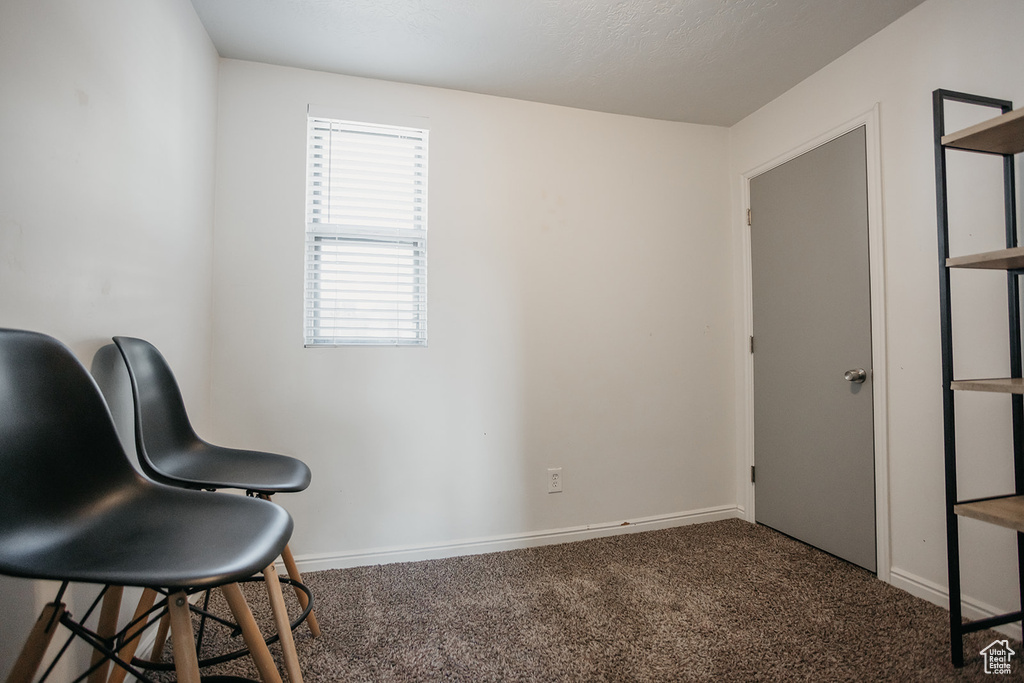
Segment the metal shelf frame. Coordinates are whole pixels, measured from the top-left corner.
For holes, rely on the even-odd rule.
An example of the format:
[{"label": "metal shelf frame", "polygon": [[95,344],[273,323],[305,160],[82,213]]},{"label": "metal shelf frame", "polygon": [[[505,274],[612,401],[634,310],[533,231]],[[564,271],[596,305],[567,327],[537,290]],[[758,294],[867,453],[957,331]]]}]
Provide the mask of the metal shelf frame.
[{"label": "metal shelf frame", "polygon": [[[972,509],[971,501],[958,500],[954,391],[954,377],[950,272],[952,267],[970,267],[971,259],[956,258],[949,265],[949,222],[947,192],[947,149],[963,149],[991,154],[992,150],[949,141],[963,137],[955,131],[947,137],[947,144],[943,144],[945,129],[945,103],[956,102],[998,109],[1010,126],[1022,118],[1012,111],[1012,102],[941,89],[933,92],[934,137],[939,261],[939,279],[944,429],[945,498],[949,595],[951,660],[958,667],[964,666],[963,637],[967,633],[1022,620],[1022,610],[966,623],[963,622],[958,507],[962,513]],[[1005,266],[1007,281],[1008,324],[1011,377],[1002,381],[1015,385],[1022,376],[1022,346],[1019,271],[1010,262]],[[1014,392],[1011,396],[1012,452],[1014,468],[1014,494],[1024,494],[1024,395]],[[1003,170],[1006,250],[1016,256],[1017,244],[1016,196],[1013,152],[1003,153]],[[1024,534],[1017,530],[1017,560],[1021,602],[1024,607]],[[959,382],[958,390],[986,390]],[[999,121],[994,121],[989,128],[1004,128]],[[979,125],[960,132],[968,133]]]}]

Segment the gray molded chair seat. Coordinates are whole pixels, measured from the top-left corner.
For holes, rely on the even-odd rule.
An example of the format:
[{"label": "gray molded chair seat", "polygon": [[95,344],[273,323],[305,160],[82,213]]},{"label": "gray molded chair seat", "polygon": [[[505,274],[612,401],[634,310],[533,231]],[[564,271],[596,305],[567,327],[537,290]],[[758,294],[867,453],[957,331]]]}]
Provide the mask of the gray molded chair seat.
[{"label": "gray molded chair seat", "polygon": [[[92,482],[81,478],[77,505],[52,504],[45,510],[28,510],[10,497],[9,493],[24,483],[2,466],[6,502],[0,506],[4,521],[0,535],[0,573],[29,578],[157,588],[208,588],[236,582],[257,574],[274,561],[291,534],[292,522],[287,513],[270,503],[236,496],[215,496],[157,485],[140,478],[134,481],[125,479],[98,495],[80,495]],[[50,491],[40,492],[40,497],[50,498],[60,495]]]},{"label": "gray molded chair seat", "polygon": [[[188,611],[181,597],[187,589],[225,586],[270,568],[290,537],[294,525],[288,513],[276,505],[245,497],[208,494],[157,484],[136,473],[123,449],[104,398],[89,373],[65,346],[51,337],[34,332],[0,329],[0,477],[4,490],[0,500],[0,573],[19,577],[122,586],[137,586],[180,597],[176,607],[167,607],[187,627]],[[34,629],[10,680],[31,680],[52,634],[52,628],[44,634]],[[191,659],[179,671],[179,680],[199,680]],[[74,622],[55,601],[52,614],[71,629]],[[190,628],[175,641],[175,656],[191,643]]]},{"label": "gray molded chair seat", "polygon": [[128,368],[135,401],[135,422],[138,457],[143,470],[155,480],[174,485],[208,489],[234,488],[269,495],[288,492],[299,492],[308,487],[311,479],[310,469],[301,461],[284,455],[216,446],[201,439],[191,426],[177,382],[166,360],[154,346],[145,340],[130,337],[118,336],[113,338]]},{"label": "gray molded chair seat", "polygon": [[160,463],[147,473],[156,480],[173,485],[207,489],[241,489],[267,494],[301,491],[308,487],[310,480],[310,471],[304,463],[291,457],[257,451],[227,448],[203,442],[187,447],[170,448],[160,451],[146,450],[150,463]]}]

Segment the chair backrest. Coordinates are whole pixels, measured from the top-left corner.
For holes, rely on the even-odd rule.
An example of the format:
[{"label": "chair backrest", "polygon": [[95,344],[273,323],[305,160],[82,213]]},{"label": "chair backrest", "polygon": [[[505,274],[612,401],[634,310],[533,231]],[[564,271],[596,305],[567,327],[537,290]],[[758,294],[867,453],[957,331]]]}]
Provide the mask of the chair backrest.
[{"label": "chair backrest", "polygon": [[30,552],[27,529],[38,533],[83,521],[96,509],[142,481],[126,456],[104,398],[89,372],[61,342],[45,334],[0,328],[0,480],[3,488],[0,498],[0,573],[5,573],[4,557]]},{"label": "chair backrest", "polygon": [[164,466],[167,461],[164,456],[187,450],[193,446],[202,443],[190,423],[179,386],[169,365],[156,347],[144,340],[131,337],[118,336],[113,338],[124,359],[131,381],[134,400],[136,447],[140,463],[146,474],[158,481],[180,485],[177,478],[167,472]]}]

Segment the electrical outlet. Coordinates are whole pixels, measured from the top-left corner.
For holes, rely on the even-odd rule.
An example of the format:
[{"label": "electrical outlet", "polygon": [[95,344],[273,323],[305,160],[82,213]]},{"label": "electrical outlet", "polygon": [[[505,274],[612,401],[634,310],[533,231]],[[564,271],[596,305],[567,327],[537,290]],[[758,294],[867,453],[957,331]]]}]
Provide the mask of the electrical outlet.
[{"label": "electrical outlet", "polygon": [[562,468],[550,468],[547,470],[548,474],[548,493],[555,493],[562,492],[563,488],[562,473]]}]

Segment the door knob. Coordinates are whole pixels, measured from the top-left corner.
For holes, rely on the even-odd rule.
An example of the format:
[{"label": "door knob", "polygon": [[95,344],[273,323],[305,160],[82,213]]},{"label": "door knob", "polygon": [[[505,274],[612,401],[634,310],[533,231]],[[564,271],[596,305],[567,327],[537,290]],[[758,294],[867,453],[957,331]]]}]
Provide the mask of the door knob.
[{"label": "door knob", "polygon": [[866,380],[867,374],[863,368],[858,368],[854,369],[848,370],[844,373],[844,377],[847,381],[857,383],[862,383]]}]

